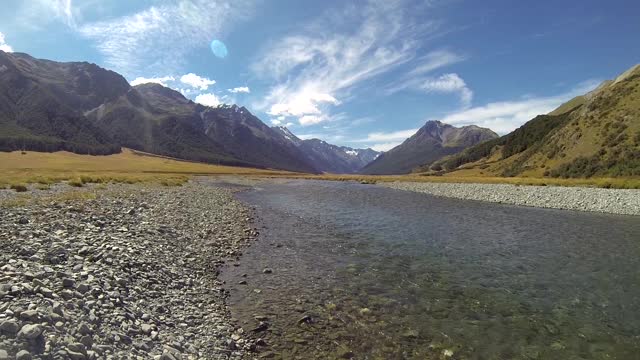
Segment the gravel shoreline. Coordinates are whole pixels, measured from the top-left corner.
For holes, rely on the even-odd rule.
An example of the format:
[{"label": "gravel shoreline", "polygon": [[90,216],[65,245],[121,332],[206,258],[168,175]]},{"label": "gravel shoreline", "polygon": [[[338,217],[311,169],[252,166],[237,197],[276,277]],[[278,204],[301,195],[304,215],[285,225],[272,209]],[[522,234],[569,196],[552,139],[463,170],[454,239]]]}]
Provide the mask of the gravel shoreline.
[{"label": "gravel shoreline", "polygon": [[391,183],[379,183],[379,185],[400,190],[419,192],[436,196],[525,206],[596,212],[627,215],[640,215],[640,190],[632,189],[614,189],[547,186],[521,186],[505,184],[447,183],[389,182]]},{"label": "gravel shoreline", "polygon": [[[104,188],[75,190],[65,185],[57,186],[48,191],[33,191],[26,193],[31,199],[21,202],[18,194],[0,190],[0,253],[0,359],[246,359],[255,345],[231,317],[225,302],[226,293],[217,277],[219,267],[226,261],[238,259],[242,251],[258,234],[250,225],[251,213],[232,197],[233,189],[215,187],[201,179],[176,188],[140,185],[108,185]],[[96,193],[95,200],[67,196],[69,191]]]}]

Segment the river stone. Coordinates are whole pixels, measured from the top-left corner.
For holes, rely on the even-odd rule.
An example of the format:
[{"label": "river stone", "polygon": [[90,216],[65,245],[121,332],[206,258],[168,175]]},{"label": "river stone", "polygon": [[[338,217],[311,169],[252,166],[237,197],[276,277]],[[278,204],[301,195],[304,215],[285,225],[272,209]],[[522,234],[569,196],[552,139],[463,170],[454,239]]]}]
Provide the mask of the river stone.
[{"label": "river stone", "polygon": [[29,310],[22,312],[20,315],[20,319],[24,321],[36,322],[39,317],[39,314],[37,310]]},{"label": "river stone", "polygon": [[38,337],[42,334],[43,330],[42,326],[38,324],[26,324],[28,325],[24,325],[18,333],[18,337],[20,338],[29,339],[34,339]]},{"label": "river stone", "polygon": [[6,350],[0,349],[0,360],[9,360],[9,356]]},{"label": "river stone", "polygon": [[[0,257],[1,275],[0,286],[5,302],[0,303],[0,348],[6,349],[1,357],[15,359],[17,350],[26,350],[36,359],[158,359],[164,355],[164,359],[242,359],[254,344],[246,339],[252,337],[237,330],[224,302],[224,292],[218,269],[231,256],[237,259],[247,245],[255,241],[255,235],[248,223],[248,210],[233,198],[232,191],[208,185],[194,184],[179,188],[149,186],[152,190],[144,192],[148,185],[126,185],[104,184],[109,191],[95,190],[101,195],[91,200],[48,201],[48,196],[58,194],[52,190],[43,191],[44,201],[26,205],[18,210],[1,207],[0,229],[3,247]],[[34,223],[46,218],[40,227],[18,225],[17,221],[22,215]],[[233,350],[226,345],[232,334],[238,334]],[[136,209],[133,217],[126,214],[129,209]],[[88,185],[83,191],[95,191]],[[142,200],[152,204],[143,207]]]},{"label": "river stone", "polygon": [[63,287],[66,288],[74,288],[75,286],[75,280],[68,278],[64,278],[62,281]]},{"label": "river stone", "polygon": [[85,335],[80,339],[80,343],[81,343],[87,348],[91,348],[93,343],[93,338],[89,335]]},{"label": "river stone", "polygon": [[13,320],[6,320],[0,324],[0,332],[12,334],[16,334],[20,329],[20,327],[17,321]]},{"label": "river stone", "polygon": [[149,324],[142,324],[141,327],[141,331],[147,335],[151,333],[153,329],[153,326]]},{"label": "river stone", "polygon": [[88,335],[92,334],[91,328],[85,323],[83,323],[79,326],[78,330],[80,334],[84,335]]},{"label": "river stone", "polygon": [[28,351],[24,350],[20,350],[16,355],[16,360],[31,360],[32,358],[32,356]]},{"label": "river stone", "polygon": [[85,353],[86,351],[86,349],[84,345],[80,343],[72,343],[67,345],[67,349],[74,352]]},{"label": "river stone", "polygon": [[83,294],[87,293],[90,289],[89,285],[82,283],[78,285],[76,290],[82,294]]},{"label": "river stone", "polygon": [[68,358],[74,360],[85,360],[87,357],[82,353],[71,351],[67,349],[66,353],[67,353]]}]

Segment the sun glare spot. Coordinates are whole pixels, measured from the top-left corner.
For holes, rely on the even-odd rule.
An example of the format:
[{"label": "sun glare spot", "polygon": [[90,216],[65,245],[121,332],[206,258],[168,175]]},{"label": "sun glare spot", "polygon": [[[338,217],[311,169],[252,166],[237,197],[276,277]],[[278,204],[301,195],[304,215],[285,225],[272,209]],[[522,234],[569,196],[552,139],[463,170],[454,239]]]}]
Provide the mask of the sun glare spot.
[{"label": "sun glare spot", "polygon": [[211,49],[214,55],[219,58],[224,58],[227,56],[228,52],[226,45],[221,41],[216,39],[211,42]]}]

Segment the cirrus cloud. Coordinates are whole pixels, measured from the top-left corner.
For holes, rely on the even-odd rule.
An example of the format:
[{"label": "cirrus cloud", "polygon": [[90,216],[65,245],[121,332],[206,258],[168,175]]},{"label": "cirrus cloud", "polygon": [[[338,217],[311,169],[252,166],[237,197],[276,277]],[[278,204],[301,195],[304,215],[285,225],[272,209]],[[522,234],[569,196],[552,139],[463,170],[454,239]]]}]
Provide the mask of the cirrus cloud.
[{"label": "cirrus cloud", "polygon": [[148,72],[155,73],[180,71],[186,63],[186,55],[193,50],[209,43],[213,34],[220,37],[236,24],[253,16],[255,5],[253,0],[183,0],[165,4],[152,6],[132,14],[92,23],[87,23],[77,27],[80,34],[87,38],[96,42],[96,47],[105,57],[106,64],[126,76]]},{"label": "cirrus cloud", "polygon": [[426,4],[407,0],[382,1],[370,0],[358,5],[348,5],[328,12],[299,29],[298,33],[286,36],[268,44],[250,68],[257,77],[272,81],[271,88],[261,101],[257,102],[252,106],[271,115],[280,114],[297,118],[301,124],[314,125],[331,119],[332,108],[350,100],[355,89],[366,87],[368,82],[403,66],[422,74],[454,62],[461,61],[461,57],[449,51],[441,51],[426,57],[417,57],[424,44],[420,39],[426,34],[434,34],[439,27],[439,22],[428,19],[417,19],[411,10]]}]

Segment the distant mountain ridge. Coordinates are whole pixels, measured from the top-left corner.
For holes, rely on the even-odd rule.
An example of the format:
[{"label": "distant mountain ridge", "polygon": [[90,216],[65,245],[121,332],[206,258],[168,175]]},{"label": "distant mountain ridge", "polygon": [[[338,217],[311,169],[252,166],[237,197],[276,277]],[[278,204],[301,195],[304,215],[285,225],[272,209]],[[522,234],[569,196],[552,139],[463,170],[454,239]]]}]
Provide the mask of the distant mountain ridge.
[{"label": "distant mountain ridge", "polygon": [[403,174],[408,173],[417,167],[432,163],[448,155],[458,153],[466,148],[498,137],[498,135],[489,129],[483,128],[473,125],[459,128],[434,120],[430,120],[413,135],[401,144],[382,154],[375,160],[362,169],[360,173],[374,175]]},{"label": "distant mountain ridge", "polygon": [[178,92],[157,84],[144,84],[132,88],[121,75],[86,62],[64,63],[36,59],[26,54],[0,52],[0,151],[25,150],[48,151],[65,150],[78,153],[99,155],[119,152],[122,146],[151,153],[190,160],[231,165],[238,165],[306,172],[318,172],[298,148],[287,141],[244,108],[235,106],[207,107],[194,103]]},{"label": "distant mountain ridge", "polygon": [[82,154],[103,155],[117,153],[124,147],[170,157],[220,164],[270,168],[312,173],[318,172],[380,174],[463,172],[470,175],[583,177],[596,176],[640,176],[640,65],[635,66],[589,93],[572,99],[549,114],[538,116],[511,133],[499,138],[493,131],[475,126],[456,127],[436,121],[428,121],[418,132],[390,151],[381,154],[371,149],[355,149],[333,145],[318,139],[301,140],[285,128],[270,128],[242,106],[226,105],[213,108],[194,103],[178,92],[157,84],[145,84],[132,87],[121,75],[86,62],[65,63],[36,59],[26,54],[0,52],[0,151],[30,150],[41,151],[69,151]]},{"label": "distant mountain ridge", "polygon": [[277,131],[287,140],[299,148],[309,161],[319,171],[328,173],[347,174],[356,173],[365,166],[376,158],[380,153],[371,149],[358,149],[330,144],[320,139],[311,139],[301,140],[285,127],[280,126],[272,128]]},{"label": "distant mountain ridge", "polygon": [[511,133],[488,142],[471,147],[460,153],[443,159],[420,169],[421,171],[440,172],[453,172],[494,176],[532,176],[575,177],[608,176],[614,177],[627,176],[640,176],[640,63],[623,73],[614,80],[606,81],[593,91],[570,100],[547,115],[539,115]]}]

